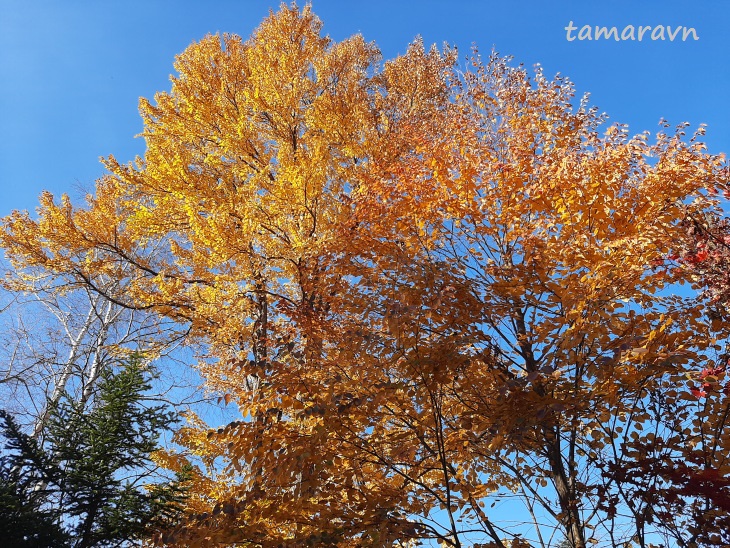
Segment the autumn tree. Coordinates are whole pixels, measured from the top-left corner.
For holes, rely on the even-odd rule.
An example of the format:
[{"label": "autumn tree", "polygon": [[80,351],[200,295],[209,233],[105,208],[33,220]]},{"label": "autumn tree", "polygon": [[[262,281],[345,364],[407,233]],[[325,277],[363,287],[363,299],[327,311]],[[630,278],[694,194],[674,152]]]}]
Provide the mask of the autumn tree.
[{"label": "autumn tree", "polygon": [[[128,166],[107,158],[108,170],[84,208],[43,194],[38,220],[18,211],[4,220],[0,241],[17,269],[43,267],[102,294],[99,276],[122,280],[125,290],[113,300],[124,307],[158,314],[189,328],[188,342],[206,348],[197,366],[210,388],[240,411],[239,419],[215,429],[193,414],[175,436],[182,449],[158,453],[158,461],[175,470],[194,465],[186,521],[154,538],[159,544],[197,546],[396,546],[437,541],[448,546],[549,546],[564,537],[571,546],[637,544],[647,547],[655,533],[681,545],[715,542],[719,531],[708,516],[723,517],[717,496],[684,490],[676,477],[690,446],[702,451],[702,474],[725,474],[729,427],[720,419],[705,428],[707,414],[721,418],[725,401],[716,390],[717,407],[703,412],[691,383],[704,367],[704,383],[719,383],[726,323],[705,323],[706,299],[671,295],[674,285],[692,282],[692,272],[669,264],[688,215],[711,215],[718,206],[700,190],[727,182],[726,165],[681,131],[630,137],[622,125],[610,125],[585,100],[574,106],[573,86],[565,79],[534,75],[496,56],[460,68],[455,50],[427,50],[417,39],[402,56],[381,64],[378,49],[358,35],[336,44],[321,34],[321,24],[308,9],[282,5],[245,41],[234,35],[208,36],[177,57],[171,91],[141,102],[147,153]],[[523,496],[527,526],[502,520],[488,505],[513,492]],[[708,519],[689,522],[678,510],[692,507]]]},{"label": "autumn tree", "polygon": [[[716,434],[726,430],[730,409],[727,398],[730,393],[730,383],[727,378],[727,369],[730,362],[730,348],[717,345],[718,358],[711,363],[697,362],[694,371],[686,372],[694,413],[688,414],[682,409],[678,415],[693,422],[677,426],[676,467],[667,469],[652,463],[642,463],[645,475],[649,469],[660,470],[667,485],[671,486],[671,507],[660,519],[668,519],[668,515],[685,514],[691,540],[700,544],[725,545],[730,541],[726,531],[730,530],[730,474],[725,457],[727,452],[725,438]],[[727,322],[729,289],[727,268],[730,255],[730,235],[726,207],[727,200],[730,196],[727,186],[727,173],[729,168],[726,163],[724,175],[713,181],[703,190],[707,197],[723,206],[723,211],[695,211],[688,209],[680,225],[683,229],[672,242],[673,251],[667,258],[667,264],[687,274],[693,286],[705,300],[704,321],[714,330]],[[662,411],[668,415],[675,415],[675,409],[667,405]],[[682,436],[688,429],[694,435],[688,439]]]},{"label": "autumn tree", "polygon": [[[598,132],[604,119],[584,103],[575,112],[570,106],[573,90],[564,80],[547,81],[539,70],[531,83],[522,69],[517,70],[494,58],[486,67],[478,63],[462,84],[466,113],[459,149],[470,151],[437,167],[439,186],[459,196],[469,184],[454,221],[436,218],[433,227],[445,239],[436,243],[434,254],[458,264],[480,303],[474,323],[482,345],[497,355],[496,367],[504,372],[506,382],[490,395],[477,383],[465,384],[458,397],[468,398],[475,416],[497,419],[496,429],[506,435],[498,452],[473,445],[486,460],[494,459],[517,481],[529,502],[560,522],[572,546],[605,539],[615,546],[632,539],[645,547],[649,530],[655,528],[681,544],[695,540],[692,523],[677,524],[677,507],[665,508],[682,498],[666,479],[687,461],[684,446],[702,446],[702,467],[724,475],[728,425],[721,418],[708,428],[683,375],[692,375],[698,362],[713,371],[723,363],[724,324],[708,326],[704,315],[706,301],[669,294],[670,285],[690,282],[691,274],[664,264],[687,215],[712,210],[699,191],[728,177],[722,158],[705,155],[696,135],[686,143],[681,125],[673,135],[660,133],[652,145],[646,133],[631,138],[619,124]],[[702,496],[697,506],[719,508]],[[442,207],[454,206],[455,200],[445,194]]]}]

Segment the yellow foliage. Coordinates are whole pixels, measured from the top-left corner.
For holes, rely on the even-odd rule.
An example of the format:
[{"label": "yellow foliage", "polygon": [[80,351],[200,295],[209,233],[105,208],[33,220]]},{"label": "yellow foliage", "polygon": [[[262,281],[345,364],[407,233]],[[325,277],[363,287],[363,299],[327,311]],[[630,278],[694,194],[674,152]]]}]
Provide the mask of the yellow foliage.
[{"label": "yellow foliage", "polygon": [[[479,528],[497,545],[530,546],[518,537],[503,545],[479,503],[499,489],[526,489],[531,477],[541,476],[540,489],[556,488],[558,504],[543,501],[561,528],[581,527],[578,506],[594,496],[578,480],[576,453],[597,455],[612,448],[621,427],[637,432],[651,417],[638,412],[638,403],[684,373],[728,328],[708,333],[699,301],[666,296],[670,284],[690,281],[687,272],[660,266],[682,232],[678,222],[690,212],[710,211],[715,205],[702,197],[702,188],[728,179],[721,160],[674,136],[629,136],[620,124],[604,129],[602,117],[584,105],[573,109],[573,88],[566,80],[547,80],[539,69],[534,80],[496,55],[460,74],[454,51],[426,50],[420,40],[380,68],[378,49],[358,35],[336,44],[321,34],[321,25],[309,8],[281,7],[246,41],[235,35],[207,36],[177,57],[171,90],[140,102],[147,152],[132,165],[106,159],[108,171],[84,209],[42,194],[37,220],[17,211],[3,221],[0,242],[18,271],[39,266],[93,287],[100,275],[126,277],[125,306],[152,310],[189,326],[189,342],[204,342],[212,358],[197,365],[209,388],[240,408],[242,419],[215,430],[193,419],[175,437],[183,453],[160,452],[155,459],[176,471],[188,462],[197,464],[187,520],[167,536],[169,545],[387,546],[435,536],[428,517],[438,508]],[[460,533],[455,522],[441,531],[444,540]]]}]

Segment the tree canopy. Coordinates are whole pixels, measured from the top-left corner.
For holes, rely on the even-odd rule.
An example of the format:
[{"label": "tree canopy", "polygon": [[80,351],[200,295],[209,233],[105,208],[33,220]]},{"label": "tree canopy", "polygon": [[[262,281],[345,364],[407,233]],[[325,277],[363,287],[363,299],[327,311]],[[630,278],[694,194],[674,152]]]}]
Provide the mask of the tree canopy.
[{"label": "tree canopy", "polygon": [[[730,176],[725,158],[706,153],[701,128],[687,139],[685,126],[632,136],[576,96],[568,79],[529,72],[494,54],[483,60],[475,50],[464,67],[454,49],[428,49],[417,39],[404,54],[382,63],[376,46],[357,35],[337,43],[326,37],[309,7],[281,6],[246,41],[235,35],[207,36],[177,56],[171,90],[141,101],[146,155],[127,165],[107,157],[108,170],[83,208],[44,193],[36,219],[17,211],[3,221],[0,242],[19,273],[39,267],[101,292],[100,279],[119,278],[125,291],[107,297],[123,307],[151,311],[189,327],[188,343],[202,348],[197,366],[209,388],[240,411],[240,419],[215,428],[193,414],[175,436],[179,448],[157,453],[157,460],[174,470],[194,466],[185,521],[154,539],[171,546],[402,546],[435,541],[447,546],[573,546],[665,543],[688,546],[728,544],[730,488],[726,316],[708,316],[710,294],[673,289],[704,284],[688,263],[688,219],[722,215],[715,191],[727,189]],[[524,520],[507,519],[489,505],[517,495],[524,501]]]}]

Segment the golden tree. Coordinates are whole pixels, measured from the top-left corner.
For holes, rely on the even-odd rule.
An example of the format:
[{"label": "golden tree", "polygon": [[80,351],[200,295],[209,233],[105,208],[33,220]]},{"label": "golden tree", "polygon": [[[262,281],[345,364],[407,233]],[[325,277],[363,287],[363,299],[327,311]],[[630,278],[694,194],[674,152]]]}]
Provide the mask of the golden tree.
[{"label": "golden tree", "polygon": [[[683,542],[704,542],[713,532],[672,517],[680,506],[713,507],[703,492],[678,494],[671,475],[680,442],[727,448],[727,424],[716,419],[709,439],[700,422],[727,409],[719,390],[711,411],[700,412],[685,380],[712,367],[712,382],[722,382],[715,349],[725,336],[725,324],[705,325],[702,300],[669,295],[670,285],[691,279],[692,273],[664,262],[681,236],[683,217],[717,207],[701,190],[728,181],[724,163],[681,134],[630,137],[620,125],[602,130],[604,119],[584,103],[574,110],[571,83],[527,74],[495,56],[459,72],[454,51],[427,50],[417,40],[406,53],[380,66],[378,50],[358,35],[337,44],[321,35],[321,25],[309,8],[281,7],[246,42],[235,36],[208,36],[179,55],[171,91],[141,103],[147,152],[131,166],[107,159],[108,171],[84,209],[44,194],[37,221],[18,211],[5,220],[0,240],[17,269],[39,267],[73,277],[79,284],[101,292],[100,276],[123,279],[124,293],[113,298],[120,306],[151,311],[189,326],[189,341],[207,349],[198,366],[209,388],[240,409],[241,419],[214,429],[192,414],[175,439],[182,449],[157,455],[171,469],[196,464],[186,523],[155,538],[160,545],[394,546],[432,539],[453,547],[478,542],[501,547],[525,545],[526,528],[499,521],[484,504],[505,490],[521,493],[534,520],[534,541],[549,546],[551,529],[560,529],[572,546],[637,540],[644,546],[653,527]],[[616,472],[649,465],[653,495],[631,475]],[[722,451],[716,450],[706,465],[726,477]],[[660,416],[671,408],[675,422]]]}]

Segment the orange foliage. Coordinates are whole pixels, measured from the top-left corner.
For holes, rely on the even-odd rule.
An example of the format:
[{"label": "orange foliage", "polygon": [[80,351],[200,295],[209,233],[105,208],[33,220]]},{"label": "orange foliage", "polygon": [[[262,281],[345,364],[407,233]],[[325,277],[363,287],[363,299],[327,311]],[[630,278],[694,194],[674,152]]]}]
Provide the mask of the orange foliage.
[{"label": "orange foliage", "polygon": [[[631,526],[624,540],[645,534],[661,513],[667,534],[701,541],[680,515],[702,507],[704,493],[672,493],[674,462],[701,451],[704,466],[727,478],[728,400],[715,391],[711,410],[699,405],[686,384],[699,363],[715,368],[728,325],[706,325],[702,299],[670,295],[671,284],[691,282],[691,271],[662,266],[682,233],[681,218],[716,208],[700,191],[728,178],[723,162],[680,133],[629,137],[624,126],[610,125],[583,101],[577,109],[569,81],[528,75],[494,55],[484,64],[476,57],[466,74],[457,71],[455,51],[426,51],[420,41],[380,68],[378,50],[358,35],[337,44],[321,35],[321,25],[308,8],[281,7],[246,42],[235,36],[208,36],[178,56],[171,91],[141,103],[147,154],[130,166],[106,159],[109,171],[85,209],[43,194],[38,221],[19,211],[4,220],[0,241],[18,270],[39,265],[92,286],[99,275],[125,274],[127,285],[124,306],[150,309],[190,326],[190,341],[206,342],[212,356],[198,365],[210,388],[240,409],[242,419],[216,429],[194,418],[176,436],[182,451],[157,455],[169,468],[196,463],[187,522],[155,537],[160,544],[195,546],[393,545],[431,538],[455,547],[478,537],[493,546],[528,546],[519,529],[491,518],[484,502],[501,489],[523,493],[576,546],[608,541],[611,522]],[[631,498],[644,485],[626,472],[650,456],[665,468],[652,470],[653,499]]]}]

